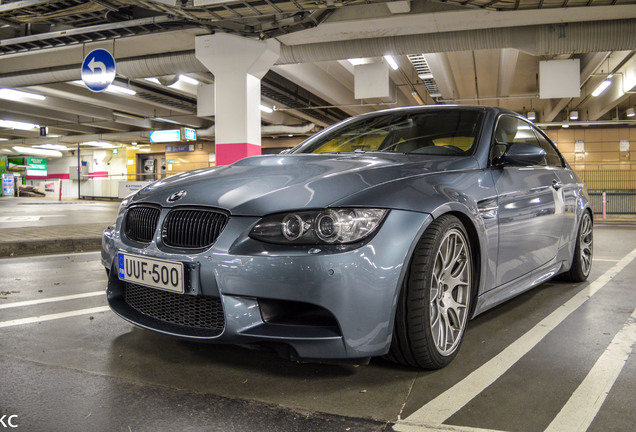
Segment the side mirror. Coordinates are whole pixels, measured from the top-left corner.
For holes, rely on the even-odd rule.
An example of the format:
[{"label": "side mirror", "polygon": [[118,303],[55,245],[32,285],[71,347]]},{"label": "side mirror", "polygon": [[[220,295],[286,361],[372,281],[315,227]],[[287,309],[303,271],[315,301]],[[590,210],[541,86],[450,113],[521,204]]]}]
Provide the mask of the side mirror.
[{"label": "side mirror", "polygon": [[508,144],[508,148],[500,158],[500,162],[507,165],[526,166],[532,166],[541,164],[545,162],[546,154],[545,150],[538,146],[529,144],[516,142]]}]

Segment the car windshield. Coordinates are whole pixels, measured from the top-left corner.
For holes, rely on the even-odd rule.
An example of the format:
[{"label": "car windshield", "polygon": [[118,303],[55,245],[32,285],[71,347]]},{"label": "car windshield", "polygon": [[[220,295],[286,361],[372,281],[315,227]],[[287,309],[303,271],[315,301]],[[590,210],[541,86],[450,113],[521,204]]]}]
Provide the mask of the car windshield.
[{"label": "car windshield", "polygon": [[311,138],[293,151],[293,153],[308,153],[379,152],[430,155],[472,155],[482,121],[482,113],[476,110],[458,109],[441,109],[416,112],[394,112],[350,122],[337,127]]}]

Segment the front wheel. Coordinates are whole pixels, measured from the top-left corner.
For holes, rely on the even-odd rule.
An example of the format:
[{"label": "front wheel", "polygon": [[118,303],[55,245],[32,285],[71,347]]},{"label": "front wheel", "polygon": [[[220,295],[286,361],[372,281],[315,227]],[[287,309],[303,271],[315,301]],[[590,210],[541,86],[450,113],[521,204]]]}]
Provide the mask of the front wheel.
[{"label": "front wheel", "polygon": [[465,228],[459,219],[451,215],[444,215],[431,223],[417,244],[398,302],[392,342],[388,357],[392,361],[410,366],[428,369],[439,369],[450,363],[457,353],[469,318],[474,277],[474,269],[471,248]]}]

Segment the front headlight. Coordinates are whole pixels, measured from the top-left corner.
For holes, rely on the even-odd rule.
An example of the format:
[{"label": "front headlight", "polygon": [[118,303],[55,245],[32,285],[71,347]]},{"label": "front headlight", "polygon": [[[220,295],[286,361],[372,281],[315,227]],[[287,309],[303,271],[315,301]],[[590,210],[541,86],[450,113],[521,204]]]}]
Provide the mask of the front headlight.
[{"label": "front headlight", "polygon": [[314,245],[321,244],[340,244],[353,243],[361,240],[370,235],[379,226],[387,211],[386,209],[353,208],[337,208],[313,211],[301,211],[267,216],[260,220],[250,233],[250,237],[266,242],[280,244]]}]

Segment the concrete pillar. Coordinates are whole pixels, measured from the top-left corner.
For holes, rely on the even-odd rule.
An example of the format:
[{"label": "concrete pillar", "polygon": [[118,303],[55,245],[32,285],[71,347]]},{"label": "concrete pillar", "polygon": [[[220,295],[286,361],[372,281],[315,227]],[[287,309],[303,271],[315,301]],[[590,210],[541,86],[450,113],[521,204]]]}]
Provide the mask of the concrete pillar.
[{"label": "concrete pillar", "polygon": [[280,55],[280,42],[273,40],[261,41],[224,33],[217,33],[212,35],[197,36],[195,40],[195,54],[198,60],[214,74],[215,80],[214,96],[215,100],[215,137],[217,165],[227,165],[245,157],[261,154],[260,80],[273,65]]}]

